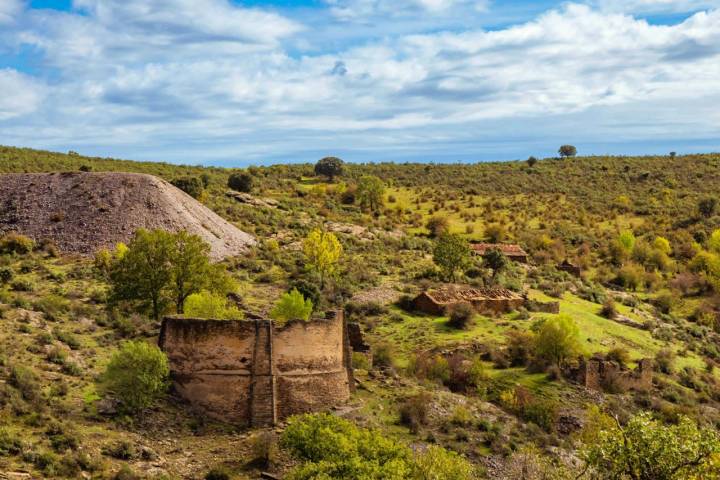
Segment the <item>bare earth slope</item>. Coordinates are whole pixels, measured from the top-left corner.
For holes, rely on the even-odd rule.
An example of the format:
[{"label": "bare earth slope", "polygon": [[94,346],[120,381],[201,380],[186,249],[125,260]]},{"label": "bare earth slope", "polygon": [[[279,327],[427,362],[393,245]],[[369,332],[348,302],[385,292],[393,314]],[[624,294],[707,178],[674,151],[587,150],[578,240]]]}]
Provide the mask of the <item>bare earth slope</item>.
[{"label": "bare earth slope", "polygon": [[151,175],[128,173],[72,173],[15,174],[0,175],[0,232],[16,231],[37,240],[52,239],[62,251],[91,254],[103,247],[112,247],[119,242],[127,242],[138,228],[157,228],[173,231],[186,230],[201,237],[211,245],[211,255],[215,260],[242,253],[256,241],[252,236],[240,230],[185,193],[168,183]]}]

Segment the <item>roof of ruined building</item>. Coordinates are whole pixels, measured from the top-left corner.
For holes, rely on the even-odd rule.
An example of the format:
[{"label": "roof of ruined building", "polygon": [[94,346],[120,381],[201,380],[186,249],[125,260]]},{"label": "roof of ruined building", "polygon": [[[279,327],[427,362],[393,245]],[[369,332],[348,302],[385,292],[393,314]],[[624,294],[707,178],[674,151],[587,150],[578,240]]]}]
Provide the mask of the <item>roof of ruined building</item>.
[{"label": "roof of ruined building", "polygon": [[478,253],[483,254],[490,250],[498,250],[507,256],[526,256],[527,254],[519,245],[513,244],[504,244],[482,243],[475,243],[471,245],[471,249]]},{"label": "roof of ruined building", "polygon": [[464,287],[460,288],[454,287],[442,287],[437,289],[429,290],[423,293],[436,303],[441,304],[452,303],[464,301],[491,300],[514,299],[523,298],[518,294],[505,288],[497,287]]}]

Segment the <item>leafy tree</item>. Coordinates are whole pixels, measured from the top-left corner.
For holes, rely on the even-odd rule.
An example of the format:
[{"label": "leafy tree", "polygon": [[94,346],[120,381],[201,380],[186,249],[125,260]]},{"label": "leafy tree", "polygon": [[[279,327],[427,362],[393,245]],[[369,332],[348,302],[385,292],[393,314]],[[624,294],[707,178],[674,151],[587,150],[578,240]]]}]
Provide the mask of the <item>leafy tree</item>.
[{"label": "leafy tree", "polygon": [[537,157],[531,156],[527,159],[527,162],[528,166],[532,168],[538,161]]},{"label": "leafy tree", "polygon": [[506,255],[503,254],[500,250],[496,249],[492,249],[487,251],[483,257],[483,262],[486,267],[490,268],[493,272],[493,278],[496,278],[498,274],[507,269],[510,263]]},{"label": "leafy tree", "polygon": [[229,306],[227,298],[223,295],[204,290],[198,293],[194,293],[186,298],[184,312],[185,316],[193,318],[218,319],[236,320],[244,318],[243,314],[236,306]]},{"label": "leafy tree", "polygon": [[173,244],[171,254],[171,286],[177,313],[183,314],[185,301],[188,296],[209,287],[215,273],[222,276],[222,272],[218,271],[211,265],[209,260],[210,246],[197,235],[191,235],[183,230],[172,236]]},{"label": "leafy tree", "polygon": [[385,191],[384,183],[377,177],[369,175],[365,175],[359,179],[356,193],[356,197],[361,207],[373,212],[379,211],[383,205],[383,198]]},{"label": "leafy tree", "polygon": [[577,150],[575,146],[571,145],[562,145],[559,149],[558,151],[560,156],[564,158],[572,157],[576,156],[577,152]]},{"label": "leafy tree", "polygon": [[324,288],[326,279],[334,274],[343,251],[342,246],[334,234],[318,229],[314,229],[306,238],[303,244],[303,250],[308,267],[313,271],[317,273],[320,279],[320,288]]},{"label": "leafy tree", "polygon": [[581,353],[581,347],[579,337],[579,328],[572,318],[566,315],[559,315],[558,317],[546,319],[534,325],[532,329],[536,332],[535,341],[535,357],[542,362],[562,367],[567,360]]},{"label": "leafy tree", "polygon": [[622,249],[628,253],[628,254],[632,252],[635,246],[636,242],[636,238],[632,231],[627,230],[620,233],[618,238],[618,242]]},{"label": "leafy tree", "polygon": [[169,368],[167,357],[156,345],[152,345],[144,341],[131,341],[123,343],[112,356],[102,379],[102,385],[105,390],[113,395],[120,403],[122,413],[135,414],[150,406],[166,392],[168,386]]},{"label": "leafy tree", "polygon": [[237,172],[231,174],[228,179],[228,187],[239,192],[250,193],[252,190],[254,182],[254,177],[250,173],[244,172]]},{"label": "leafy tree", "polygon": [[445,234],[438,239],[433,250],[433,260],[441,269],[446,277],[454,281],[456,278],[456,273],[461,270],[468,264],[470,257],[470,249],[467,241],[458,235],[454,234]]},{"label": "leafy tree", "polygon": [[700,200],[698,204],[698,210],[701,215],[706,218],[711,218],[715,213],[717,209],[718,201],[716,197],[709,197]]},{"label": "leafy tree", "polygon": [[595,477],[601,479],[664,480],[678,480],[692,478],[717,478],[720,473],[719,465],[711,463],[712,457],[720,454],[720,439],[714,430],[698,428],[697,424],[684,416],[674,425],[664,425],[647,413],[642,413],[631,418],[624,428],[617,422],[598,431],[581,453],[589,467],[594,469]]},{"label": "leafy tree", "polygon": [[140,228],[126,250],[117,248],[110,269],[110,282],[112,286],[111,300],[132,300],[149,303],[154,319],[158,319],[169,302],[175,303],[176,313],[183,314],[185,302],[189,295],[204,290],[224,294],[233,288],[232,281],[222,265],[211,265],[208,255],[211,247],[199,237],[183,231],[176,233],[159,230],[148,231]]},{"label": "leafy tree", "polygon": [[432,217],[427,221],[426,226],[430,233],[430,236],[435,238],[443,235],[449,233],[450,225],[448,218],[440,215],[437,215]]},{"label": "leafy tree", "polygon": [[668,239],[661,236],[657,236],[653,242],[653,247],[657,250],[661,252],[666,255],[670,255],[672,251],[671,245]]},{"label": "leafy tree", "polygon": [[164,292],[172,279],[172,266],[171,261],[174,248],[173,234],[162,230],[149,231],[144,229],[139,229],[130,243],[127,251],[113,266],[110,273],[113,300],[137,300],[150,303],[154,320],[159,319],[167,299]]},{"label": "leafy tree", "polygon": [[343,169],[343,161],[339,158],[330,156],[320,159],[316,164],[314,170],[316,175],[323,175],[328,177],[330,181],[333,181],[335,177],[342,175]]},{"label": "leafy tree", "polygon": [[270,313],[271,318],[279,322],[284,323],[293,320],[297,320],[308,321],[313,310],[313,304],[311,300],[307,299],[296,289],[292,289],[291,291],[283,294],[273,309]]},{"label": "leafy tree", "polygon": [[203,198],[205,191],[203,182],[201,178],[197,177],[186,176],[186,177],[177,178],[171,182],[174,186],[182,190],[189,195],[195,199],[199,200]]}]

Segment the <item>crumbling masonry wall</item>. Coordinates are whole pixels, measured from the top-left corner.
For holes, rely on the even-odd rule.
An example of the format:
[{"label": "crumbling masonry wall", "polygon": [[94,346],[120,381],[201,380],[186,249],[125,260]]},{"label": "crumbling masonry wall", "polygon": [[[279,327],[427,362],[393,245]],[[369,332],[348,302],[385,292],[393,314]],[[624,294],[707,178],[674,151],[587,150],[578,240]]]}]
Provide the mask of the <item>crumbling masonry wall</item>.
[{"label": "crumbling masonry wall", "polygon": [[345,321],[341,312],[335,312],[326,319],[309,322],[294,321],[278,328],[268,320],[207,320],[170,317],[163,321],[159,344],[168,356],[175,390],[198,410],[215,419],[245,426],[261,426],[272,425],[291,415],[319,410],[348,400],[353,385],[350,349]]},{"label": "crumbling masonry wall", "polygon": [[652,359],[641,359],[634,370],[627,369],[616,362],[597,357],[586,360],[582,360],[577,367],[568,372],[569,377],[582,384],[589,389],[603,391],[609,384],[614,383],[628,390],[646,391],[651,390],[654,368]]}]

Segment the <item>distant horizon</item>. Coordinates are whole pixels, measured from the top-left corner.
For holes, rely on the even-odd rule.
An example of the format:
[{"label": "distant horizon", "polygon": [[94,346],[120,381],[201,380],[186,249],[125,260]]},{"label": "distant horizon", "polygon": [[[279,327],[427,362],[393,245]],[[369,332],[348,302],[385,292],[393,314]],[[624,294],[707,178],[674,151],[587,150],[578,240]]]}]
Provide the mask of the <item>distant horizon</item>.
[{"label": "distant horizon", "polygon": [[[544,156],[540,155],[530,155],[524,158],[454,161],[450,160],[440,161],[430,159],[426,160],[375,160],[354,161],[337,154],[331,153],[302,161],[287,161],[259,162],[233,165],[220,162],[212,163],[183,162],[157,158],[151,159],[124,157],[113,155],[95,155],[75,150],[62,151],[45,148],[0,144],[0,147],[23,149],[28,149],[66,155],[71,151],[82,157],[143,163],[163,163],[177,166],[213,168],[228,168],[267,167],[277,165],[312,165],[322,158],[328,156],[335,156],[341,158],[345,163],[361,165],[376,164],[418,164],[455,165],[468,165],[486,163],[507,163],[526,162],[528,158],[532,156],[540,160],[551,160],[560,158],[558,154]],[[677,156],[706,155],[720,155],[720,149],[716,150],[698,151],[684,151],[670,150],[658,153],[610,154],[606,153],[598,154],[579,152],[574,158],[580,159],[584,158],[621,157],[650,157],[669,156],[671,152],[675,152]]]},{"label": "distant horizon", "polygon": [[553,155],[559,144],[575,144],[581,154],[631,154],[720,150],[720,0],[332,0],[207,0],[203,2],[123,0],[0,0],[0,93],[0,143],[63,151],[74,150],[91,155],[231,166],[305,162],[332,153],[351,161],[471,162]]}]

